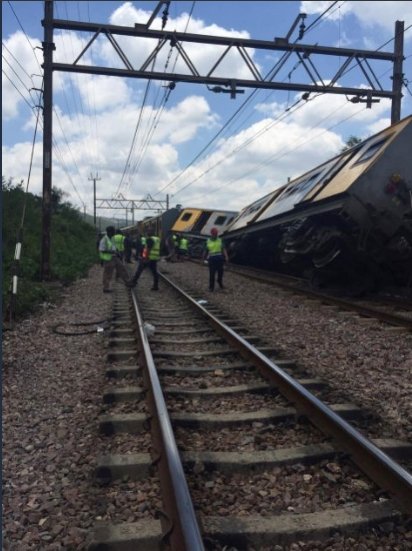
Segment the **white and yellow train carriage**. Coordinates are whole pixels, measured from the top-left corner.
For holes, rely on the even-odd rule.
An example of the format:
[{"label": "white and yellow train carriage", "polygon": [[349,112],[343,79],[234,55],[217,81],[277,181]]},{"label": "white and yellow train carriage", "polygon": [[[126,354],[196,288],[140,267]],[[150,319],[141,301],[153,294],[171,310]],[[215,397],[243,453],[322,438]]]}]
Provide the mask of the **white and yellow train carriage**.
[{"label": "white and yellow train carriage", "polygon": [[403,285],[412,284],[412,117],[410,116],[397,123],[277,189],[243,209],[226,230],[225,236],[233,261],[286,270],[292,273],[311,274],[318,283],[335,280],[338,276],[356,281],[364,286],[381,281],[389,281]]}]

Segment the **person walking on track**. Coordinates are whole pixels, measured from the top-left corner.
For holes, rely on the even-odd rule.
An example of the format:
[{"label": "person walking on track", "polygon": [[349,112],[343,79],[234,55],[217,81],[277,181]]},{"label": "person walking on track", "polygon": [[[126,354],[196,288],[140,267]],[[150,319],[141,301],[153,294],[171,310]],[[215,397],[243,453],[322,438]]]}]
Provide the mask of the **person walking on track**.
[{"label": "person walking on track", "polygon": [[124,265],[120,259],[114,242],[115,228],[109,225],[106,229],[106,234],[101,239],[99,245],[99,252],[100,258],[103,264],[103,292],[108,293],[112,292],[110,285],[113,276],[113,272],[116,271],[116,278],[120,277],[125,283],[129,282],[129,275]]},{"label": "person walking on track", "polygon": [[146,239],[146,243],[141,256],[139,259],[138,267],[134,276],[126,285],[131,288],[135,287],[142,273],[147,266],[153,274],[153,284],[151,290],[154,291],[159,291],[158,281],[159,283],[159,277],[157,269],[157,263],[160,257],[160,238],[154,234],[154,230],[148,230],[148,236]]},{"label": "person walking on track", "polygon": [[218,284],[221,289],[224,289],[223,281],[224,267],[224,263],[229,261],[228,255],[222,239],[218,236],[218,232],[217,228],[211,228],[211,237],[207,240],[203,258],[208,261],[209,273],[209,291],[214,291],[216,275]]}]

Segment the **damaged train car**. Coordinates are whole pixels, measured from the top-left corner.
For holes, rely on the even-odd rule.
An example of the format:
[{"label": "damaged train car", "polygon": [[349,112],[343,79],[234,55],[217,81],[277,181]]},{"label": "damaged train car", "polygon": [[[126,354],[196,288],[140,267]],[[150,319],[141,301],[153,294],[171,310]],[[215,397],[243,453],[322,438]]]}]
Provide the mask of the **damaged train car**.
[{"label": "damaged train car", "polygon": [[225,230],[232,222],[238,213],[234,211],[218,210],[191,208],[183,208],[173,225],[171,231],[178,236],[185,236],[189,241],[189,250],[190,256],[197,258],[201,257],[204,250],[206,240],[210,235],[210,231],[214,226],[219,230],[219,236],[223,234]]},{"label": "damaged train car", "polygon": [[412,286],[412,116],[409,116],[283,186],[243,209],[225,231],[224,238],[233,262],[278,270],[310,278],[316,287],[350,283],[361,290],[371,289],[380,284]]}]

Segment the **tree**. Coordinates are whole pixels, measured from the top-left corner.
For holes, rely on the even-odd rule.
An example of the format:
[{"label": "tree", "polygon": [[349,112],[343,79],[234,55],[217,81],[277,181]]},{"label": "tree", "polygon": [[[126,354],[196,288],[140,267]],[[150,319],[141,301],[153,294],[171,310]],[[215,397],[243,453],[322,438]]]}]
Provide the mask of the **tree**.
[{"label": "tree", "polygon": [[347,139],[345,143],[346,145],[342,148],[342,152],[347,150],[359,144],[363,141],[362,139],[357,137],[353,135],[350,135],[348,139]]}]

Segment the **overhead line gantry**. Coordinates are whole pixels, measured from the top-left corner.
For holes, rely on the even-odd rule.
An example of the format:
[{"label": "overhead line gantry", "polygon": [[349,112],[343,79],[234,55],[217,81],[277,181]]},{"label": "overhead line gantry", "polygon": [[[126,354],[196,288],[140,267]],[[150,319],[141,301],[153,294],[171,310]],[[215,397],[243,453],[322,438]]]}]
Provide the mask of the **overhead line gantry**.
[{"label": "overhead line gantry", "polygon": [[[391,116],[392,124],[400,120],[401,115],[404,21],[395,21],[394,52],[386,52],[293,43],[288,42],[291,32],[284,38],[275,37],[273,41],[214,36],[210,35],[154,30],[149,28],[164,1],[159,2],[147,24],[136,24],[132,27],[107,24],[53,19],[53,0],[45,0],[44,35],[43,49],[44,57],[44,96],[43,185],[42,279],[50,278],[50,224],[52,175],[51,171],[52,113],[52,72],[57,71],[168,81],[171,88],[178,82],[206,84],[212,92],[227,92],[233,99],[246,88],[284,90],[311,93],[321,93],[351,95],[353,103],[364,102],[369,107],[381,98],[388,98],[392,101]],[[92,37],[72,63],[53,63],[53,29],[93,33]],[[105,37],[113,47],[125,68],[94,66],[79,63],[97,37]],[[116,39],[117,36],[152,39],[155,45],[145,60],[135,67]],[[163,48],[175,47],[187,68],[187,73],[180,73],[149,70],[151,64]],[[219,47],[215,61],[209,71],[203,71],[197,67],[186,50],[185,44],[202,44]],[[283,52],[282,61],[268,77],[262,76],[248,49],[260,51]],[[292,55],[297,56],[310,82],[280,82],[273,80]],[[234,51],[252,74],[249,79],[232,77],[224,78],[216,74],[222,63]],[[318,55],[345,58],[333,77],[323,78],[313,58]],[[369,61],[385,61],[393,64],[391,89],[384,89]],[[345,74],[354,68],[358,68],[369,87],[340,86],[340,81]]]}]

